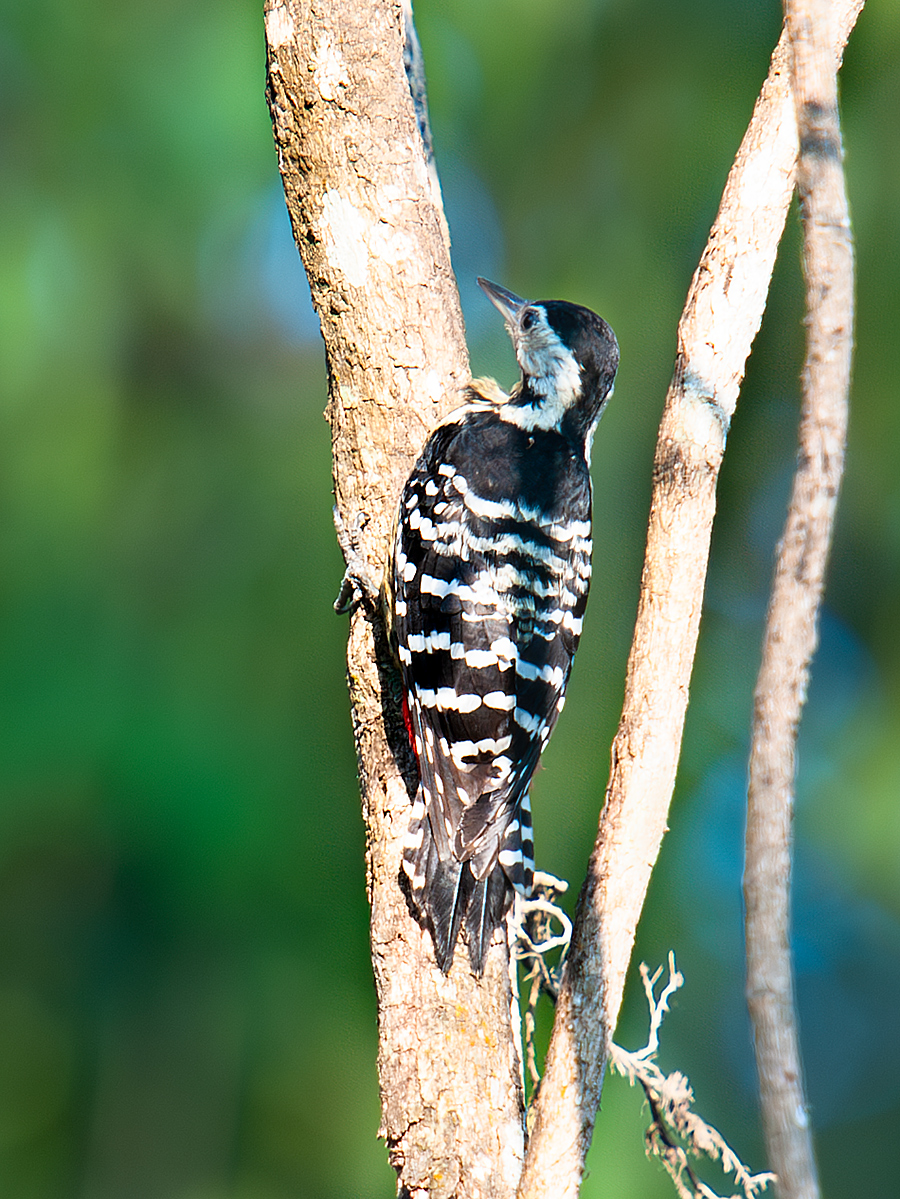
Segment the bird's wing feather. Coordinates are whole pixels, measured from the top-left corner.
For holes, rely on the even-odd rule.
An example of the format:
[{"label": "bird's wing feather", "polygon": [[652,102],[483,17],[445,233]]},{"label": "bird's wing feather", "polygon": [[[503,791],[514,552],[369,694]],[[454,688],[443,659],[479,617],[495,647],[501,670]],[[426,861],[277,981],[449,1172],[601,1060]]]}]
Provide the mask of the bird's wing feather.
[{"label": "bird's wing feather", "polygon": [[573,603],[582,608],[585,597],[568,594],[561,580],[571,574],[571,543],[557,543],[532,522],[512,515],[488,519],[482,503],[467,511],[467,493],[453,467],[455,440],[452,429],[425,447],[431,458],[413,473],[402,498],[402,531],[396,546],[394,586],[399,603],[397,621],[406,688],[422,782],[421,796],[440,855],[471,861],[477,877],[483,877],[496,862],[505,830],[528,787],[542,749],[557,719],[577,640],[565,618]]}]

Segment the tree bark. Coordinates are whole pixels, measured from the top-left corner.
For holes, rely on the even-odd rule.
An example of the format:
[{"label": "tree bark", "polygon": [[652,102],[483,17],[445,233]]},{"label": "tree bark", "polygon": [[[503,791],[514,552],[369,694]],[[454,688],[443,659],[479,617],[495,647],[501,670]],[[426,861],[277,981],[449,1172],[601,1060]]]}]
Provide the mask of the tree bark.
[{"label": "tree bark", "polygon": [[[347,529],[360,528],[360,548],[374,575],[381,575],[399,491],[426,437],[469,376],[464,331],[437,186],[429,165],[404,66],[403,20],[400,0],[267,0],[268,96],[288,208],[325,340],[337,507]],[[507,945],[494,944],[482,980],[474,978],[462,953],[447,978],[436,968],[430,939],[411,918],[397,879],[416,775],[399,709],[400,687],[380,621],[359,609],[352,614],[348,651],[348,675],[367,836],[367,878],[372,909],[371,938],[378,1003],[382,1128],[403,1195],[436,1199],[503,1199],[514,1194],[523,1156],[522,1096]]]}]

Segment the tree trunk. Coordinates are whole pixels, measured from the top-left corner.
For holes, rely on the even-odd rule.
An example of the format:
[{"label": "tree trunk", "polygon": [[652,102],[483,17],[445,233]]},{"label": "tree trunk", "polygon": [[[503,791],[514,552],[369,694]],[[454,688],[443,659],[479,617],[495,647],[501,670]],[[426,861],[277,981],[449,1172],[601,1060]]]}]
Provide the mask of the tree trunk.
[{"label": "tree trunk", "polygon": [[[360,527],[360,547],[374,575],[381,575],[399,492],[426,437],[468,378],[467,352],[439,194],[428,160],[405,68],[401,0],[267,0],[268,98],[288,207],[325,340],[337,507],[347,528]],[[397,877],[416,775],[399,709],[400,686],[379,619],[357,609],[351,617],[348,674],[366,828],[372,947],[378,1003],[382,1129],[404,1195],[504,1199],[514,1195],[524,1151],[523,1106],[507,946],[494,944],[483,979],[474,978],[462,953],[447,978],[436,967],[430,939],[410,917]]]}]

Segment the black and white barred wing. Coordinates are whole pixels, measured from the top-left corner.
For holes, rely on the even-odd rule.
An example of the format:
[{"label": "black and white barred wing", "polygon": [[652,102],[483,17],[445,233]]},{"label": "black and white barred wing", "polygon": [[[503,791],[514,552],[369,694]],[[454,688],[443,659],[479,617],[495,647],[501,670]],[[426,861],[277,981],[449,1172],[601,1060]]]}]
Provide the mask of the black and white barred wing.
[{"label": "black and white barred wing", "polygon": [[[497,859],[497,829],[506,824],[513,800],[515,683],[513,669],[516,658],[515,622],[486,585],[481,561],[457,557],[452,523],[442,508],[442,538],[436,538],[429,508],[456,504],[453,498],[441,500],[448,490],[446,484],[433,495],[426,495],[425,486],[412,485],[404,499],[412,517],[398,541],[395,565],[396,627],[410,720],[422,783],[413,815],[411,850],[433,838],[440,860],[469,861],[480,878]],[[416,838],[416,825],[427,816],[431,836],[425,828]],[[423,870],[412,875],[414,884],[424,885]]]},{"label": "black and white barred wing", "polygon": [[589,542],[541,515],[479,495],[452,463],[452,442],[437,436],[404,491],[394,565],[395,621],[411,726],[421,779],[412,815],[404,863],[415,898],[431,923],[441,968],[448,969],[461,920],[465,915],[473,964],[480,968],[493,927],[501,920],[514,888],[530,890],[533,853],[528,785],[560,711],[586,599],[589,565],[573,571],[573,554],[589,563]]}]

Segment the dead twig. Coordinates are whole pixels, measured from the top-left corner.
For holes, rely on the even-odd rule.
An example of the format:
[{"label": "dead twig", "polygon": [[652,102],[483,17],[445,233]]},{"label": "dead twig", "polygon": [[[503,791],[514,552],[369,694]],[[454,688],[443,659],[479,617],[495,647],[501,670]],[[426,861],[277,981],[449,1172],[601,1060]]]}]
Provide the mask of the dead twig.
[{"label": "dead twig", "polygon": [[693,1093],[687,1078],[678,1071],[665,1076],[656,1064],[655,1058],[659,1045],[659,1031],[668,1008],[668,999],[684,984],[683,976],[675,970],[674,954],[669,953],[668,980],[658,997],[654,987],[663,973],[660,967],[651,977],[645,963],[640,968],[650,1015],[650,1023],[647,1044],[639,1051],[628,1051],[615,1044],[610,1047],[610,1064],[616,1072],[642,1087],[652,1115],[652,1122],[645,1136],[648,1154],[659,1158],[670,1176],[680,1199],[720,1199],[700,1178],[690,1164],[688,1155],[703,1156],[720,1163],[724,1172],[733,1175],[744,1199],[753,1199],[775,1178],[771,1173],[752,1174],[715,1128],[704,1121],[693,1109]]}]

